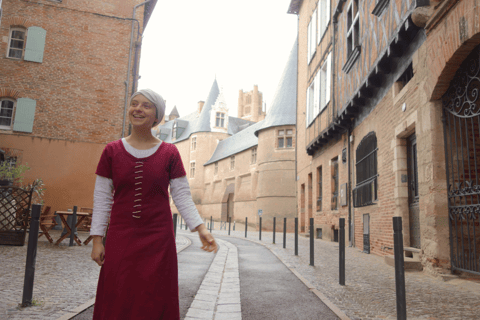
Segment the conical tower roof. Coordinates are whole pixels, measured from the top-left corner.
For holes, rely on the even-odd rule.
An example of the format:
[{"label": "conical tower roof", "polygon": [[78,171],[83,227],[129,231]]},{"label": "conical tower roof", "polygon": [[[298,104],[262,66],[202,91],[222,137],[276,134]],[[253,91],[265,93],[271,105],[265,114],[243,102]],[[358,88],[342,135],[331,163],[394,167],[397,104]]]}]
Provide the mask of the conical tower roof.
[{"label": "conical tower roof", "polygon": [[218,84],[216,78],[213,83],[208,96],[197,121],[194,128],[193,127],[191,133],[202,132],[211,132],[210,121],[210,115],[212,107],[215,103],[220,92]]},{"label": "conical tower roof", "polygon": [[297,56],[298,38],[294,44],[283,73],[278,85],[271,105],[267,112],[265,120],[263,121],[263,125],[254,132],[257,137],[260,131],[271,127],[289,125],[296,125],[296,111],[297,89]]},{"label": "conical tower roof", "polygon": [[173,109],[170,113],[170,116],[173,116],[171,115],[178,117],[180,117],[179,113],[176,106],[175,105]]}]

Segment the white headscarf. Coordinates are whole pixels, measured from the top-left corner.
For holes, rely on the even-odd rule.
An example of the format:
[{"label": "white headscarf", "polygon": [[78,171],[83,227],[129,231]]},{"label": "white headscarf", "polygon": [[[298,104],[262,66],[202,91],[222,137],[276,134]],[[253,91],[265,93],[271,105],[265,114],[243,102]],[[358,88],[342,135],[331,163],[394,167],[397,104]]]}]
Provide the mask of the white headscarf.
[{"label": "white headscarf", "polygon": [[155,105],[156,109],[156,118],[157,118],[159,122],[154,122],[154,126],[160,122],[163,119],[165,111],[165,102],[161,95],[150,89],[143,89],[138,91],[132,95],[131,99],[138,95],[142,95]]}]

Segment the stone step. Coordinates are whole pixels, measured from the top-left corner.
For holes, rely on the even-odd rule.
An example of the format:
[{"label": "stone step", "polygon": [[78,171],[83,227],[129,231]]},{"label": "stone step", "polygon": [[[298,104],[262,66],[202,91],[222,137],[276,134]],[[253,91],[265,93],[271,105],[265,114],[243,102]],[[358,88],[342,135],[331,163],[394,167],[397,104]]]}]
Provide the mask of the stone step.
[{"label": "stone step", "polygon": [[410,247],[404,247],[405,258],[406,257],[412,257],[419,260],[421,259],[421,249]]},{"label": "stone step", "polygon": [[[420,259],[408,257],[404,257],[404,263],[405,271],[422,271],[423,269]],[[387,264],[393,267],[395,266],[395,262],[394,257],[393,255],[387,255],[389,256],[384,256],[384,259]]]}]

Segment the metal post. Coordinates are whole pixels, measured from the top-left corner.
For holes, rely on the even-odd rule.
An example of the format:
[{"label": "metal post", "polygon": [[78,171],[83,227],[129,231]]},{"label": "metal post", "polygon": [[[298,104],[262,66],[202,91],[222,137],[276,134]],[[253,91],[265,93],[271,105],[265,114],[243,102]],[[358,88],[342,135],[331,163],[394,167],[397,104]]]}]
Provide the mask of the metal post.
[{"label": "metal post", "polygon": [[245,221],[245,238],[247,238],[247,229],[248,223],[248,219],[246,216]]},{"label": "metal post", "polygon": [[181,217],[180,224],[180,230],[184,229],[183,228],[183,217]]},{"label": "metal post", "polygon": [[212,233],[213,223],[213,218],[211,215],[210,224],[210,233]]},{"label": "metal post", "polygon": [[71,227],[70,241],[69,246],[74,246],[74,240],[76,231],[77,213],[77,206],[74,206],[73,208],[73,212],[71,224],[70,229]]},{"label": "metal post", "polygon": [[228,234],[230,237],[231,223],[231,217],[229,217],[229,225]]},{"label": "metal post", "polygon": [[236,223],[235,220],[233,226],[233,231],[235,231],[235,227]]},{"label": "metal post", "polygon": [[177,225],[177,220],[178,214],[176,213],[174,214],[173,215],[173,223],[174,235],[176,239]]},{"label": "metal post", "polygon": [[405,282],[404,257],[403,254],[403,244],[402,221],[402,217],[393,217],[394,239],[394,248],[395,270],[396,295],[397,305],[397,320],[403,320],[407,319],[406,314],[406,305]]},{"label": "metal post", "polygon": [[188,226],[187,225],[185,221],[185,229],[186,231]]},{"label": "metal post", "polygon": [[275,244],[276,227],[276,217],[273,217],[273,244]]},{"label": "metal post", "polygon": [[259,220],[259,239],[261,242],[262,228],[262,217],[260,217]]},{"label": "metal post", "polygon": [[341,285],[345,285],[345,219],[340,217],[339,222],[340,229],[339,232],[339,284]]},{"label": "metal post", "polygon": [[314,227],[313,226],[314,222],[314,218],[310,218],[310,266],[314,266],[314,235],[313,231]]},{"label": "metal post", "polygon": [[28,242],[26,262],[23,294],[22,305],[23,307],[30,306],[32,303],[33,292],[34,278],[36,258],[38,239],[39,223],[39,219],[41,212],[41,205],[34,204],[32,207],[29,235]]},{"label": "metal post", "polygon": [[295,218],[295,255],[298,256],[298,218]]},{"label": "metal post", "polygon": [[284,222],[283,235],[283,248],[286,248],[286,226],[287,218],[284,218]]}]

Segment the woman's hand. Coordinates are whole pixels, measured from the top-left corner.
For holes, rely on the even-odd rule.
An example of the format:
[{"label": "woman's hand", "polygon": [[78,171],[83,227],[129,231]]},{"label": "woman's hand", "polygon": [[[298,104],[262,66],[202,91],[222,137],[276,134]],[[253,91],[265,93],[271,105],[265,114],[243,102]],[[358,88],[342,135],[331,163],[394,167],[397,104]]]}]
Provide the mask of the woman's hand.
[{"label": "woman's hand", "polygon": [[202,245],[201,249],[202,249],[208,252],[212,252],[212,251],[216,253],[218,249],[218,247],[216,243],[214,238],[205,226],[203,223],[196,228],[199,234],[199,237],[202,243]]},{"label": "woman's hand", "polygon": [[104,262],[105,254],[105,249],[103,243],[103,237],[101,236],[93,236],[93,246],[91,256],[92,260],[96,262],[99,266],[102,266]]}]

